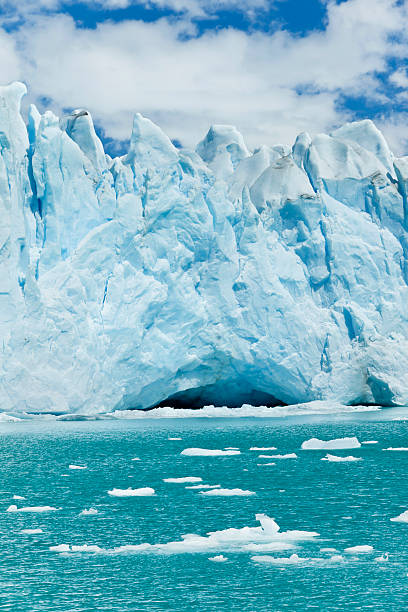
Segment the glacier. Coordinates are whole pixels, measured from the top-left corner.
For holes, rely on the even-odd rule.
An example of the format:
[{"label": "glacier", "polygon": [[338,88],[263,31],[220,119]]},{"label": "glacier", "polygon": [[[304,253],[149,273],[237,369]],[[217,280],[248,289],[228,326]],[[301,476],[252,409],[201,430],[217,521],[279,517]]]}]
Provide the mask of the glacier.
[{"label": "glacier", "polygon": [[395,158],[378,128],[369,120],[349,123],[327,135],[300,134],[292,147],[277,145],[250,150],[235,127],[215,124],[194,151],[176,148],[159,127],[140,114],[135,115],[128,153],[114,159],[106,155],[88,111],[80,109],[59,120],[50,110],[41,115],[33,104],[25,123],[19,107],[27,88],[21,83],[0,87],[0,410],[17,413],[94,413],[165,406],[241,405],[245,403],[270,406],[324,400],[350,404],[408,405],[408,157]]}]

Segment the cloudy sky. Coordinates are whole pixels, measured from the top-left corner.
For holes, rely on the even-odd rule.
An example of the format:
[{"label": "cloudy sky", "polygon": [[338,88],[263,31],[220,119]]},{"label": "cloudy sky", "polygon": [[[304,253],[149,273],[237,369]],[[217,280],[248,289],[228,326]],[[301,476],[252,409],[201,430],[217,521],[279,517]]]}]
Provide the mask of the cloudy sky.
[{"label": "cloudy sky", "polygon": [[373,118],[383,131],[398,154],[408,153],[408,0],[83,0],[0,0],[0,81],[4,84],[16,79],[25,81],[29,89],[28,101],[37,104],[41,111],[50,108],[60,115],[79,107],[90,110],[111,152],[114,139],[123,147],[130,134],[132,113],[139,111],[158,123],[171,137],[190,147],[196,145],[212,123],[229,123],[238,126],[251,148],[261,144],[292,143],[297,133],[306,130],[312,133],[329,130],[348,120],[365,117]]}]

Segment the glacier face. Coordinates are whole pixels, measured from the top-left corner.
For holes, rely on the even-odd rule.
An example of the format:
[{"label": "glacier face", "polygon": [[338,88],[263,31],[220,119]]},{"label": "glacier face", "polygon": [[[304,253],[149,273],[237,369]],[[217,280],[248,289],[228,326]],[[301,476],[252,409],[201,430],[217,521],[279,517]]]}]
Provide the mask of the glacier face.
[{"label": "glacier face", "polygon": [[378,129],[369,120],[348,124],[329,135],[299,135],[292,149],[280,145],[249,151],[239,131],[229,126],[213,126],[194,152],[176,149],[166,135],[145,117],[136,114],[128,154],[113,160],[105,154],[88,112],[79,110],[61,120],[48,111],[42,117],[32,105],[27,127],[20,116],[20,102],[26,86],[18,82],[0,89],[0,348],[0,409],[4,411],[53,412],[103,412],[115,409],[148,408],[164,402],[170,405],[298,403],[324,398],[346,403],[408,404],[408,157],[395,159]]}]

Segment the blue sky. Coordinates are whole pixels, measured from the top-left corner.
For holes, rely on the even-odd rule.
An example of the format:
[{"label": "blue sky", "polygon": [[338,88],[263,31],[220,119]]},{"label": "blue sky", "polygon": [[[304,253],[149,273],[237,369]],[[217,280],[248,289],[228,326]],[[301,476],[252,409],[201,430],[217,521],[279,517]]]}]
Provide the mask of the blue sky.
[{"label": "blue sky", "polygon": [[26,101],[36,103],[43,112],[47,107],[61,115],[73,108],[84,107],[90,110],[110,150],[114,151],[113,142],[119,142],[118,151],[125,146],[130,133],[133,113],[139,111],[156,121],[171,137],[190,147],[194,146],[212,123],[232,123],[239,128],[251,148],[261,144],[291,143],[300,131],[328,131],[346,121],[366,117],[374,119],[398,154],[408,153],[408,28],[408,0],[223,0],[90,0],[82,2],[58,0],[0,0],[0,81],[23,80],[30,90]]}]

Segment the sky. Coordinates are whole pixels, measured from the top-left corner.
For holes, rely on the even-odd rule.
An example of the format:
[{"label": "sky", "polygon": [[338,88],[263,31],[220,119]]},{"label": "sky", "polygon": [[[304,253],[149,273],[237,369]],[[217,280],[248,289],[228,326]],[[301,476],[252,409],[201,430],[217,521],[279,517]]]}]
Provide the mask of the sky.
[{"label": "sky", "polygon": [[195,147],[212,124],[231,124],[240,129],[250,149],[265,144],[292,144],[297,134],[305,130],[312,134],[333,129],[347,121],[371,117],[382,130],[397,155],[408,154],[408,0],[82,0],[0,0],[0,84],[19,79],[27,84],[28,95],[23,107],[35,102],[41,112],[50,109],[61,116],[77,108],[85,108],[91,112],[98,130],[111,154],[125,151],[131,130],[133,113],[140,112],[154,121],[174,140],[189,148]]}]

